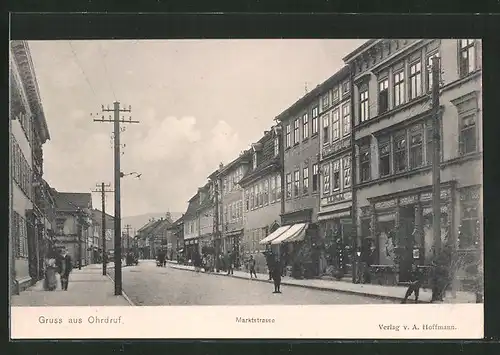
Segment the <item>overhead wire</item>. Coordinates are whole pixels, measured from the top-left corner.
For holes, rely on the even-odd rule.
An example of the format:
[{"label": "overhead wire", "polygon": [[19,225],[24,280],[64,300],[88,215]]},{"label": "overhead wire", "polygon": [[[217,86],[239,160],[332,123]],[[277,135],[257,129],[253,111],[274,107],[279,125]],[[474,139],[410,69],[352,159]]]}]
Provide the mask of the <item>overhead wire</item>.
[{"label": "overhead wire", "polygon": [[97,99],[97,96],[93,87],[88,78],[88,77],[79,60],[75,50],[71,42],[72,41],[68,41],[70,47],[76,62],[89,86],[95,98]]},{"label": "overhead wire", "polygon": [[102,46],[99,44],[98,48],[99,52],[100,53],[104,68],[106,77],[109,84],[111,90],[113,94],[115,101],[117,101],[116,95],[112,84],[112,81],[109,76],[107,68],[104,54],[102,51]]}]

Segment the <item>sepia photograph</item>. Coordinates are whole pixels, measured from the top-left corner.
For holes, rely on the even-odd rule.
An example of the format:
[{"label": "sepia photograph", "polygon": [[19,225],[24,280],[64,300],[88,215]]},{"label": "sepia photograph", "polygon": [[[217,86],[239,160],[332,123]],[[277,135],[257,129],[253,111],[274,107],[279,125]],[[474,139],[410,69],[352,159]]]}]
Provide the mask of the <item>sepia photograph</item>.
[{"label": "sepia photograph", "polygon": [[[32,316],[40,337],[64,322],[103,326],[137,327],[139,317],[160,317],[160,311],[176,323],[188,309],[174,306],[221,306],[230,314],[226,326],[236,328],[262,322],[261,332],[272,332],[274,323],[300,313],[306,323],[331,309],[335,317],[346,318],[356,305],[362,318],[390,308],[393,321],[402,313],[434,320],[405,325],[379,319],[371,321],[373,331],[391,337],[412,326],[417,337],[427,337],[433,331],[454,331],[464,337],[453,324],[466,316],[458,307],[481,307],[479,315],[469,318],[483,320],[483,272],[482,44],[480,39],[302,39],[10,40],[10,163],[9,180],[10,202],[10,288],[11,322],[25,335]],[[206,320],[219,317],[210,307],[192,307]],[[69,315],[57,307],[81,307]],[[225,337],[223,330],[205,329],[207,333]],[[361,325],[345,320],[350,332]],[[305,306],[323,306],[308,315]],[[468,326],[482,330],[484,324],[476,322]],[[127,319],[124,308],[136,313]],[[217,328],[207,323],[195,327]],[[282,309],[289,315],[274,315]]]}]

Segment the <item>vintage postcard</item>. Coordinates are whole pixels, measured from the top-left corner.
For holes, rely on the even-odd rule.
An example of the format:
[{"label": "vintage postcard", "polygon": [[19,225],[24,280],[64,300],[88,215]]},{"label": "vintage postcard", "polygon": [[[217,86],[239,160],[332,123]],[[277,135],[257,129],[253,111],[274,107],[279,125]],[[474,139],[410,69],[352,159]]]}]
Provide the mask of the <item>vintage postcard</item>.
[{"label": "vintage postcard", "polygon": [[478,339],[483,337],[482,43],[480,39],[379,39],[125,40],[96,40],[10,41],[10,236],[11,339],[151,338],[209,338]]}]

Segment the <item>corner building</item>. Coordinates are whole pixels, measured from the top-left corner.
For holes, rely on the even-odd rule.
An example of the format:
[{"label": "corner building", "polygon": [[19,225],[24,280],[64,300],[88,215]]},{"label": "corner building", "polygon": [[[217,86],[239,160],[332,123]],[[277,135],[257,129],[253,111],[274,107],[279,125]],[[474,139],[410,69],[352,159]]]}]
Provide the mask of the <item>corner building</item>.
[{"label": "corner building", "polygon": [[[412,259],[417,259],[421,265],[429,264],[432,256],[432,180],[433,138],[431,128],[431,91],[432,85],[431,58],[438,55],[441,59],[440,106],[441,143],[441,241],[452,246],[457,263],[453,265],[455,289],[466,289],[480,268],[482,251],[482,167],[481,40],[428,39],[380,39],[369,41],[343,59],[354,72],[354,105],[356,164],[356,196],[358,235],[371,240],[374,253],[371,272],[376,268],[387,274],[393,273],[392,282],[408,281]],[[399,260],[397,268],[394,260]],[[415,249],[420,251],[413,255]]]}]

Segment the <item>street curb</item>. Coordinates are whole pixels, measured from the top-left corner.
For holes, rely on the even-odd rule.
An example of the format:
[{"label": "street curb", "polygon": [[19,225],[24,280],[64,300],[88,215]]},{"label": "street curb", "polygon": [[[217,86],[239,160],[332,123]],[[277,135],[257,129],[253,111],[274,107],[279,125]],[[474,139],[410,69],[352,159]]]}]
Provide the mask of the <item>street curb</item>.
[{"label": "street curb", "polygon": [[[122,288],[122,295],[129,304],[131,306],[137,306],[134,303],[128,296]],[[112,277],[107,273],[106,272],[106,276],[114,283],[114,281]],[[110,267],[112,268],[107,268],[107,270],[112,269],[114,269],[114,267]]]},{"label": "street curb", "polygon": [[[369,293],[349,290],[335,289],[318,286],[306,285],[302,285],[291,283],[284,281],[282,285],[313,289],[323,291],[343,293],[348,294],[361,296],[369,298],[382,299],[387,300],[398,301],[402,301],[405,297],[390,296],[380,295],[376,295]],[[170,267],[179,270],[185,271],[196,272],[194,270],[177,267],[170,265]],[[270,283],[272,283],[272,281],[264,279],[255,279],[255,281]],[[226,274],[209,273],[212,275],[226,277],[231,276]],[[248,279],[247,277],[243,277],[238,275],[233,275],[230,277],[241,279]],[[427,301],[423,301],[419,300],[418,303],[423,304],[430,304],[431,302]],[[414,303],[414,301],[409,300],[408,304]]]}]

